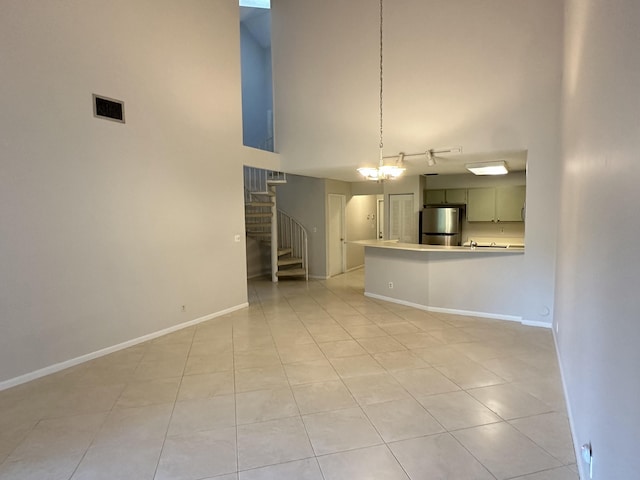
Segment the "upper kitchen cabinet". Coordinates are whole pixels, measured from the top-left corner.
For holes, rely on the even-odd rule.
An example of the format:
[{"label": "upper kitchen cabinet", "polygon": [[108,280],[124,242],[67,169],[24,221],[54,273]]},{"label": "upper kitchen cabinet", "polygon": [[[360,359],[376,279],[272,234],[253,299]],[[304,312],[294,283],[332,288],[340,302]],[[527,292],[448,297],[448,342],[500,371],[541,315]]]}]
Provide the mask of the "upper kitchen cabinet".
[{"label": "upper kitchen cabinet", "polygon": [[438,189],[436,190],[425,190],[424,199],[424,203],[428,205],[441,204],[446,203],[445,198],[445,189]]},{"label": "upper kitchen cabinet", "polygon": [[524,210],[526,191],[526,186],[503,186],[505,187],[485,188],[472,188],[468,190],[467,215],[468,222],[524,222]]},{"label": "upper kitchen cabinet", "polygon": [[445,204],[467,204],[467,189],[458,188],[460,189],[426,189],[424,196],[426,205]]},{"label": "upper kitchen cabinet", "polygon": [[445,189],[445,195],[446,203],[453,204],[467,204],[467,189]]},{"label": "upper kitchen cabinet", "polygon": [[496,188],[496,220],[500,222],[519,222],[524,221],[524,215],[526,192],[526,186],[512,186],[510,187],[502,187]]},{"label": "upper kitchen cabinet", "polygon": [[495,221],[496,203],[496,188],[472,188],[468,190],[468,198],[466,210],[467,218],[469,222],[475,221],[480,222],[491,222]]}]

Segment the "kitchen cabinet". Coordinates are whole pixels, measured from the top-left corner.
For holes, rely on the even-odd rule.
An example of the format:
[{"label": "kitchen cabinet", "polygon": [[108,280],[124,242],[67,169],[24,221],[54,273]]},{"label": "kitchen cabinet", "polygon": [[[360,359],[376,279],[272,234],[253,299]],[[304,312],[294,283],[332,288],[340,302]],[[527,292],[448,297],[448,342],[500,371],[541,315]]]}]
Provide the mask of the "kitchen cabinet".
[{"label": "kitchen cabinet", "polygon": [[524,221],[524,211],[526,192],[525,186],[513,186],[511,187],[500,187],[496,189],[496,217],[497,221],[504,222],[510,221],[513,222],[519,222]]},{"label": "kitchen cabinet", "polygon": [[446,203],[453,204],[467,204],[467,189],[445,189],[445,195]]},{"label": "kitchen cabinet", "polygon": [[467,221],[472,222],[491,222],[495,221],[495,210],[496,188],[472,188],[468,190],[468,199],[466,211],[467,217]]},{"label": "kitchen cabinet", "polygon": [[441,204],[445,203],[445,190],[441,189],[435,190],[425,190],[425,196],[424,203],[428,205],[437,204]]},{"label": "kitchen cabinet", "polygon": [[505,186],[507,187],[484,188],[474,188],[468,190],[467,215],[468,222],[520,222],[524,221],[524,208],[526,192],[526,186]]},{"label": "kitchen cabinet", "polygon": [[440,204],[467,204],[467,189],[435,189],[433,190],[425,190],[425,204],[429,205]]}]

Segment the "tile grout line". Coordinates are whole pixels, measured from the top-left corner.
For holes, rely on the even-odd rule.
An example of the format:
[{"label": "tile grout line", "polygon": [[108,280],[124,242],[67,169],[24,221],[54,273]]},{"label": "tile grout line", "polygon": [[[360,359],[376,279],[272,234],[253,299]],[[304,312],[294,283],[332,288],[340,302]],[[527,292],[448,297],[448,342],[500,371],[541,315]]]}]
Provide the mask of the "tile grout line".
[{"label": "tile grout line", "polygon": [[175,410],[183,380],[185,375],[186,365],[191,351],[193,347],[193,345],[196,329],[189,345],[189,347],[182,370],[179,383],[175,395],[171,411],[160,450],[160,451],[152,479],[153,478],[154,480],[157,476],[160,462],[165,448],[169,430],[171,426],[171,424]]}]

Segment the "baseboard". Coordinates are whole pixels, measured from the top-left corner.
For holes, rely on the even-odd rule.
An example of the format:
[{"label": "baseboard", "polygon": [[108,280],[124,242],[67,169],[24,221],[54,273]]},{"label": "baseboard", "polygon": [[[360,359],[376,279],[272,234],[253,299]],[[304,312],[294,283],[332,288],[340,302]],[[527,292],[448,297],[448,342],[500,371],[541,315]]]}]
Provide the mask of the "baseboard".
[{"label": "baseboard", "polygon": [[345,273],[348,273],[357,270],[362,269],[364,268],[364,264],[357,266],[347,269]]},{"label": "baseboard", "polygon": [[253,274],[253,275],[247,277],[248,280],[264,277],[271,277],[271,272],[269,271],[265,271],[265,272]]},{"label": "baseboard", "polygon": [[521,323],[526,326],[538,327],[543,328],[552,329],[552,324],[547,322],[536,321],[526,320],[522,319]]},{"label": "baseboard", "polygon": [[552,328],[552,332],[558,365],[560,372],[562,385],[570,428],[575,453],[579,479],[584,479],[588,478],[588,474],[583,470],[584,463],[581,458],[581,447],[577,440],[577,435],[574,426],[574,419],[571,407],[571,403],[569,400],[569,394],[565,378],[563,366],[561,358],[555,329]]},{"label": "baseboard", "polygon": [[321,280],[325,280],[331,277],[327,276],[315,275],[309,275],[309,278],[312,279]]},{"label": "baseboard", "polygon": [[115,352],[162,336],[225,315],[249,306],[250,305],[246,302],[239,305],[192,320],[158,331],[130,340],[83,355],[25,374],[0,382],[0,391],[13,387],[80,364]]},{"label": "baseboard", "polygon": [[500,320],[512,321],[522,323],[522,317],[518,316],[500,314],[485,312],[480,312],[456,309],[428,306],[393,298],[367,292],[363,294],[368,297],[381,300],[403,305],[422,310],[437,313],[444,313],[462,315],[495,319]]}]

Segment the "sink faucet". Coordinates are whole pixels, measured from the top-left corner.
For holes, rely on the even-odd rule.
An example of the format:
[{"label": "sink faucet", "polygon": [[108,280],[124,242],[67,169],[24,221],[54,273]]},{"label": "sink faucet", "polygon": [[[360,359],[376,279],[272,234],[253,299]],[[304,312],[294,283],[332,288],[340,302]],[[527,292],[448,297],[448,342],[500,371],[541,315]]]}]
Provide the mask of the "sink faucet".
[{"label": "sink faucet", "polygon": [[478,245],[476,241],[470,240],[470,246],[473,250]]}]

